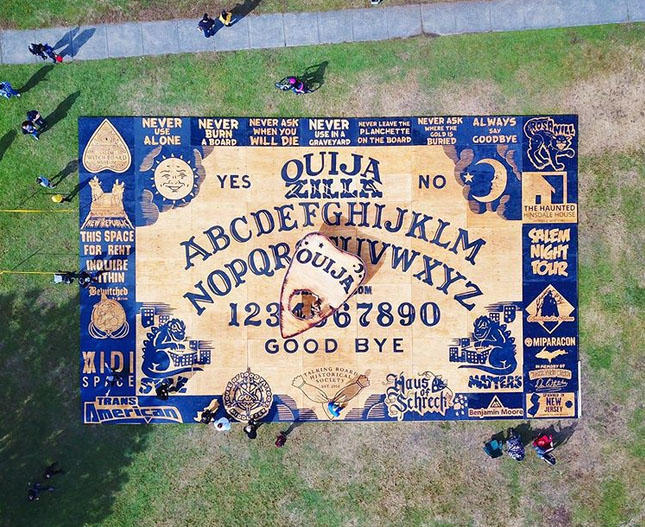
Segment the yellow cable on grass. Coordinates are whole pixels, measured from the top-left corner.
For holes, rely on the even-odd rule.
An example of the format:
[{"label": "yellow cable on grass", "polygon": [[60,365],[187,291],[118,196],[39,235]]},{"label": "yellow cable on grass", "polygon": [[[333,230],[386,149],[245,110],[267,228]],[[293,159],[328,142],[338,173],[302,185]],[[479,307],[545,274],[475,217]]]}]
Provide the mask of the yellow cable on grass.
[{"label": "yellow cable on grass", "polygon": [[31,274],[52,275],[58,273],[56,272],[32,271],[20,271],[4,270],[0,270],[0,274]]},{"label": "yellow cable on grass", "polygon": [[59,210],[35,209],[31,210],[27,209],[0,209],[0,213],[62,213],[75,212],[77,209],[63,209]]}]

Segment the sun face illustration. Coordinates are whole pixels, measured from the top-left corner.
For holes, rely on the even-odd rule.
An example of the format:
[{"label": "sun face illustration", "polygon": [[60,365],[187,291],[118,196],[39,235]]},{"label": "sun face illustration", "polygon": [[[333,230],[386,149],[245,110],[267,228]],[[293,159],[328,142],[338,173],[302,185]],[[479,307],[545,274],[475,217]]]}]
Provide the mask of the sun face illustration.
[{"label": "sun face illustration", "polygon": [[174,203],[178,202],[185,203],[187,197],[194,197],[197,186],[197,182],[196,169],[192,168],[189,163],[181,158],[174,157],[164,158],[155,167],[153,178],[155,191],[166,200]]}]

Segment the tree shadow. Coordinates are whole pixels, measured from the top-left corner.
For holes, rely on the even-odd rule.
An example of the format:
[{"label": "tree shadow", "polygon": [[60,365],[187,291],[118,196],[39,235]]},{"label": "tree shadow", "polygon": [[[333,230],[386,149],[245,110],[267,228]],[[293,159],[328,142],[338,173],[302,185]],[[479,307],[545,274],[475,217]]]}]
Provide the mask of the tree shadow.
[{"label": "tree shadow", "polygon": [[36,71],[30,78],[24,86],[17,90],[21,95],[27,92],[38,85],[41,81],[45,80],[45,78],[50,71],[54,68],[54,64],[43,66]]},{"label": "tree shadow", "polygon": [[323,86],[324,82],[324,77],[326,69],[328,65],[329,61],[324,61],[316,65],[311,66],[306,69],[302,75],[298,76],[309,88],[312,92],[317,90]]},{"label": "tree shadow", "polygon": [[46,123],[47,123],[46,127],[45,132],[49,131],[52,128],[59,122],[67,116],[67,114],[81,93],[80,90],[73,93],[64,99],[57,107],[54,111],[45,118]]},{"label": "tree shadow", "polygon": [[96,32],[96,28],[88,28],[76,36],[81,27],[76,27],[67,32],[52,48],[55,50],[62,46],[66,46],[58,53],[63,57],[67,56],[74,57],[80,49],[93,35]]},{"label": "tree shadow", "polygon": [[17,136],[17,132],[14,130],[10,130],[4,134],[0,140],[0,161],[2,160],[6,152],[9,148]]},{"label": "tree shadow", "polygon": [[236,4],[231,10],[233,16],[232,25],[234,25],[241,21],[245,17],[251,13],[260,4],[262,0],[246,0],[242,3]]},{"label": "tree shadow", "polygon": [[[144,449],[150,428],[146,426],[91,426],[82,424],[79,393],[79,294],[69,288],[55,293],[33,289],[20,293],[0,293],[0,320],[7,321],[0,336],[0,369],[11,374],[3,377],[0,388],[3,417],[0,421],[0,452],[4,474],[12,476],[0,478],[0,513],[3,525],[51,525],[70,527],[100,523],[110,515],[115,495],[129,479],[125,469],[136,454]],[[42,481],[42,468],[57,460],[66,472],[52,480],[56,492],[41,497],[39,502],[27,502],[27,481]]]}]

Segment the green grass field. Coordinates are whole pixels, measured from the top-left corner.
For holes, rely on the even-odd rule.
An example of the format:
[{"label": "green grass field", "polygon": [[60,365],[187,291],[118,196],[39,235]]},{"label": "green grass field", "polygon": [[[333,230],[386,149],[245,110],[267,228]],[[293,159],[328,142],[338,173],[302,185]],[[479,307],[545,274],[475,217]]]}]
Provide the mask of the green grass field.
[{"label": "green grass field", "polygon": [[[37,2],[15,1],[7,1],[0,4],[0,29],[11,28],[25,29],[61,25],[93,24],[104,22],[122,22],[134,20],[163,20],[175,18],[193,18],[197,20],[206,12],[212,16],[219,13],[222,9],[230,9],[237,5],[245,11],[252,9],[253,14],[282,12],[323,11],[342,9],[372,7],[368,0],[178,0],[171,2],[160,0],[85,0],[81,3],[75,0],[41,0]],[[384,5],[390,6],[423,3],[452,2],[460,0],[387,0]]]},{"label": "green grass field", "polygon": [[[535,526],[634,526],[644,524],[643,489],[645,442],[641,337],[645,296],[643,284],[645,133],[642,121],[645,110],[645,24],[479,35],[274,50],[69,63],[54,67],[34,65],[0,67],[0,78],[30,89],[20,99],[0,100],[0,208],[75,209],[78,203],[56,205],[34,181],[37,174],[54,175],[77,157],[76,119],[83,115],[211,115],[344,116],[494,113],[580,113],[580,304],[583,419],[561,425],[576,428],[570,440],[556,451],[558,464],[551,468],[531,454],[521,465],[507,458],[491,461],[481,451],[482,441],[512,423],[309,424],[296,429],[283,450],[272,446],[280,425],[264,425],[256,442],[248,442],[238,426],[226,435],[201,426],[81,426],[78,380],[78,296],[74,288],[52,285],[48,276],[0,275],[0,466],[0,525],[12,526],[294,526]],[[78,212],[0,215],[0,270],[52,270],[77,267]],[[276,79],[329,60],[323,88],[305,98],[279,93],[272,86]],[[58,490],[35,503],[25,501],[27,484],[56,458],[68,472],[54,483]],[[34,107],[61,120],[37,142],[18,131],[26,111]],[[72,173],[60,186],[67,193],[75,187],[78,174]]]}]

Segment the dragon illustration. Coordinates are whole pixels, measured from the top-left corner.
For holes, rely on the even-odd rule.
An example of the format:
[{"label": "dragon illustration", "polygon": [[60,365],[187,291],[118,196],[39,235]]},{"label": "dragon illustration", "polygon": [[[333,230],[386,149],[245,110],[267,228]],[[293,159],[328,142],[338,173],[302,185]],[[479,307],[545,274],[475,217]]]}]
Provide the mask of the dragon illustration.
[{"label": "dragon illustration", "polygon": [[177,318],[173,318],[159,327],[152,327],[150,332],[147,333],[147,338],[144,343],[142,371],[148,376],[153,378],[170,377],[182,373],[190,371],[201,371],[202,367],[190,366],[173,370],[168,369],[171,365],[171,357],[167,350],[184,350],[186,346],[182,343],[185,339],[185,323]]},{"label": "dragon illustration", "polygon": [[477,349],[485,348],[489,349],[488,360],[489,365],[463,365],[459,368],[472,368],[499,375],[507,375],[513,372],[517,366],[515,338],[510,336],[510,331],[506,329],[506,325],[495,322],[487,316],[480,316],[475,320],[473,334],[474,342]]}]

